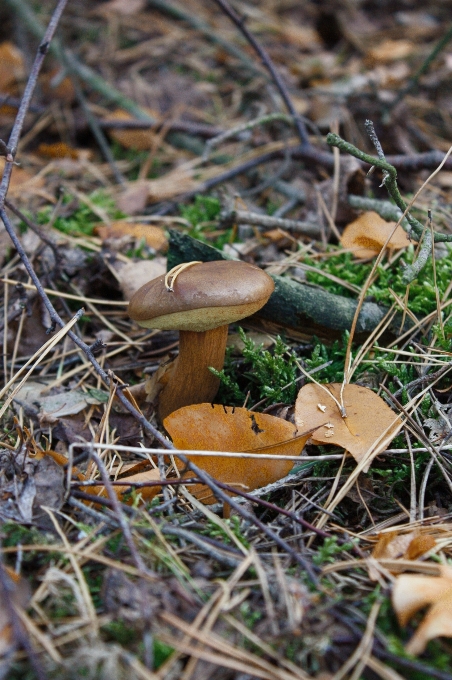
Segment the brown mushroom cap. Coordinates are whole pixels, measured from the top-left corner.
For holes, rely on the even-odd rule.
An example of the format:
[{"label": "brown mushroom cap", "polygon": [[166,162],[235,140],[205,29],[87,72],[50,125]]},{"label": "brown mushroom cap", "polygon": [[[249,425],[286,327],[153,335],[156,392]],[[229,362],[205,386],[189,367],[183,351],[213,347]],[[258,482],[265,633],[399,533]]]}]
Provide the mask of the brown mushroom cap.
[{"label": "brown mushroom cap", "polygon": [[174,283],[174,291],[169,291],[165,285],[165,276],[160,276],[141,287],[133,296],[129,304],[128,313],[130,317],[144,327],[171,330],[205,331],[240,320],[258,311],[267,301],[274,289],[274,283],[271,277],[259,268],[241,261],[221,260],[194,264],[179,273]]}]

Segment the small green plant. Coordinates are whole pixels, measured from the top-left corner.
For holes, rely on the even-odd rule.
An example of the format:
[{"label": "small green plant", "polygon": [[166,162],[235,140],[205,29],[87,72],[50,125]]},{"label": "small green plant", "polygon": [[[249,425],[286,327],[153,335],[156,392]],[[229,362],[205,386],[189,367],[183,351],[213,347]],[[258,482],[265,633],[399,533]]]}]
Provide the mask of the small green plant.
[{"label": "small green plant", "polygon": [[[70,215],[63,215],[56,218],[53,224],[54,228],[66,234],[73,236],[92,236],[95,225],[100,222],[98,214],[97,216],[87,204],[80,203]],[[114,199],[101,190],[96,190],[88,196],[91,203],[105,211],[112,220],[124,218],[124,214],[116,209]],[[47,207],[39,211],[37,218],[38,224],[47,224],[53,212],[53,207]],[[63,198],[63,205],[69,204],[71,200],[70,196]]]},{"label": "small green plant", "polygon": [[[231,540],[228,534],[218,525],[208,520],[206,526],[205,530],[201,531],[201,533],[212,538],[218,538],[228,545],[231,544]],[[243,535],[240,518],[236,515],[234,515],[229,519],[222,520],[229,527],[232,532],[241,543],[247,548],[249,547],[249,543]]]},{"label": "small green plant", "polygon": [[[180,215],[187,220],[192,226],[188,233],[191,236],[203,242],[207,242],[206,232],[214,230],[214,224],[221,212],[221,206],[220,202],[217,198],[210,196],[197,195],[192,203],[188,205],[179,205]],[[209,240],[210,244],[221,250],[225,244],[233,241],[233,234],[232,229],[227,229],[213,240]]]},{"label": "small green plant", "polygon": [[449,317],[446,322],[442,325],[439,323],[433,324],[432,329],[432,333],[437,336],[437,343],[440,348],[446,351],[450,352],[452,349],[452,317]]},{"label": "small green plant", "polygon": [[331,537],[325,538],[323,545],[318,549],[317,554],[313,556],[313,563],[319,566],[328,563],[334,563],[338,554],[353,548],[353,542],[348,542],[341,545],[338,544],[336,535]]},{"label": "small green plant", "polygon": [[156,638],[154,638],[153,646],[154,660],[154,670],[156,670],[173,654],[174,650],[172,647],[162,642]]},{"label": "small green plant", "polygon": [[254,403],[263,399],[267,400],[271,403],[285,402],[292,403],[296,397],[298,370],[296,357],[288,346],[278,336],[271,351],[263,349],[262,345],[256,345],[240,327],[238,331],[244,346],[243,353],[244,365],[239,373],[236,365],[232,362],[230,353],[227,353],[224,370],[218,371],[211,369],[213,373],[219,377],[221,384],[219,399],[224,403],[232,405],[242,405],[246,394],[250,392],[250,401]]},{"label": "small green plant", "polygon": [[337,340],[330,346],[320,342],[314,336],[315,347],[310,356],[304,360],[304,364],[305,370],[309,373],[321,366],[325,367],[315,372],[315,378],[316,382],[325,383],[342,382],[344,375],[344,364],[347,345],[349,337],[349,333],[345,332],[341,340]]}]

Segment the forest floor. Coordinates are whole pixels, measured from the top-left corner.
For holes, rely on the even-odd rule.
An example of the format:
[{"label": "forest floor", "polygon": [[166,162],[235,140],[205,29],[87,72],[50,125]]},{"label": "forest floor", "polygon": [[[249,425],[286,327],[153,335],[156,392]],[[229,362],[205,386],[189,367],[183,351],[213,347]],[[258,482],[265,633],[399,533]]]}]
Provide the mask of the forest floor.
[{"label": "forest floor", "polygon": [[[447,1],[420,2],[248,0],[156,0],[58,1],[4,0],[0,7],[0,278],[2,283],[0,389],[0,677],[13,678],[188,680],[419,680],[452,678],[452,447],[451,439],[452,265],[452,8]],[[240,259],[271,274],[276,290],[261,311],[229,328],[224,368],[218,367],[216,403],[190,404],[161,420],[158,404],[179,346],[178,331],[142,328],[127,315],[128,302],[141,285],[183,262]],[[178,272],[181,283],[197,264]]]}]

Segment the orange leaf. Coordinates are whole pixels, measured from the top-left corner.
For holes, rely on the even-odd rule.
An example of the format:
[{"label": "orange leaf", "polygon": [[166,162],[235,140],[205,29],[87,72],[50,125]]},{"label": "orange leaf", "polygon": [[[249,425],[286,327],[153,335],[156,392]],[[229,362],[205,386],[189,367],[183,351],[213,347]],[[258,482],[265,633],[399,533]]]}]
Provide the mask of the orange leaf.
[{"label": "orange leaf", "polygon": [[[251,412],[244,408],[207,404],[196,404],[181,408],[169,415],[163,422],[177,449],[237,452],[249,452],[276,455],[287,455],[296,456],[300,454],[310,434],[298,435],[297,428],[292,424],[279,418],[265,414]],[[246,491],[265,486],[287,475],[293,466],[293,461],[280,460],[228,458],[214,455],[205,457],[195,456],[186,456],[192,461],[218,480]],[[191,492],[206,503],[212,503],[216,500],[205,486],[190,487]],[[193,473],[186,473],[192,478]],[[181,462],[178,467],[184,467]]]},{"label": "orange leaf", "polygon": [[299,391],[295,406],[295,423],[299,429],[318,428],[311,435],[313,443],[332,444],[339,445],[351,453],[358,463],[369,450],[376,453],[382,450],[386,444],[381,445],[378,441],[383,434],[385,441],[389,433],[394,438],[402,425],[400,418],[390,409],[382,399],[368,388],[354,384],[346,384],[343,390],[343,405],[346,411],[346,418],[342,417],[336,401],[340,403],[342,384],[333,383],[324,386],[326,390],[316,384],[307,384]]},{"label": "orange leaf", "polygon": [[11,85],[13,85],[24,76],[24,61],[21,52],[10,42],[4,42],[0,44],[0,91],[6,92]]},{"label": "orange leaf", "polygon": [[[133,149],[141,151],[149,151],[152,147],[157,137],[157,133],[151,129],[151,124],[148,129],[126,129],[122,130],[112,128],[108,131],[110,136],[125,148],[129,149]],[[119,109],[111,113],[108,118],[111,120],[135,120],[134,116],[123,110]],[[150,109],[145,109],[154,120],[159,120],[159,114]]]},{"label": "orange leaf", "polygon": [[[40,143],[37,149],[37,153],[41,156],[55,159],[68,158],[76,160],[80,157],[81,151],[74,148],[63,142],[57,142],[52,144]],[[86,154],[86,150],[82,153]]]},{"label": "orange leaf", "polygon": [[436,546],[436,541],[433,536],[424,533],[420,534],[413,531],[406,533],[400,533],[396,531],[392,531],[379,534],[378,540],[372,552],[372,556],[376,559],[394,559],[401,558],[411,560],[415,560]]},{"label": "orange leaf", "polygon": [[119,220],[107,225],[99,225],[95,227],[95,232],[103,241],[110,238],[120,238],[124,236],[130,236],[138,240],[144,239],[147,245],[157,251],[166,250],[168,243],[163,229],[157,226],[137,223],[130,223],[124,220]]},{"label": "orange leaf", "polygon": [[409,244],[408,238],[406,233],[400,225],[394,230],[396,222],[387,222],[383,219],[375,212],[370,211],[364,213],[358,218],[346,226],[341,237],[341,243],[344,248],[350,249],[356,257],[363,258],[370,258],[378,255],[390,234],[394,231],[387,245],[388,248],[396,250],[407,247]]},{"label": "orange leaf", "polygon": [[[116,484],[113,488],[117,494],[121,497],[130,490],[130,483],[140,483],[160,481],[160,473],[158,469],[152,468],[147,470],[123,477],[116,481],[124,482],[124,488]],[[144,487],[137,489],[137,493],[141,494],[141,495],[144,500],[151,500],[156,495],[161,492],[161,486],[154,486]],[[100,495],[107,495],[105,492]]]},{"label": "orange leaf", "polygon": [[411,540],[404,555],[404,559],[413,560],[418,558],[436,546],[436,541],[431,535],[427,535],[421,534],[422,535],[417,535]]}]

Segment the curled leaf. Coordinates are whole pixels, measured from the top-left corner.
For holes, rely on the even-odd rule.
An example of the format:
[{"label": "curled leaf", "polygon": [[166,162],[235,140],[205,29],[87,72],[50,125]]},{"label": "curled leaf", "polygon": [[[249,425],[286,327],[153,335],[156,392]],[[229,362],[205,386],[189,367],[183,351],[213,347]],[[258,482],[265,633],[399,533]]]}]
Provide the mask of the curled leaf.
[{"label": "curled leaf", "polygon": [[[296,456],[300,454],[310,434],[299,435],[296,426],[279,418],[265,414],[251,412],[244,408],[229,407],[209,404],[197,404],[181,408],[169,415],[163,422],[177,449],[236,452],[247,452],[267,454]],[[209,456],[186,456],[218,480],[246,491],[265,486],[287,475],[293,466],[293,461],[281,460],[228,458],[213,454]],[[190,488],[191,492],[205,503],[212,503],[216,500],[207,488],[201,485]],[[186,475],[193,478],[193,472]]]}]

